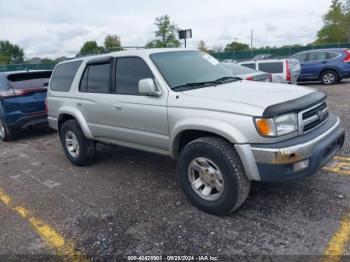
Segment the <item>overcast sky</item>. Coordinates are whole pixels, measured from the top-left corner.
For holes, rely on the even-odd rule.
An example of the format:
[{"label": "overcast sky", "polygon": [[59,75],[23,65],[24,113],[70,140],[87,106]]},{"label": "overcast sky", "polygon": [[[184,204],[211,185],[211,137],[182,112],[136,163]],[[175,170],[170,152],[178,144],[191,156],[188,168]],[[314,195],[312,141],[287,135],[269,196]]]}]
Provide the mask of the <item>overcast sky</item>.
[{"label": "overcast sky", "polygon": [[144,46],[153,36],[155,17],[166,14],[182,29],[193,28],[193,39],[188,41],[188,47],[197,47],[199,40],[204,40],[209,47],[222,46],[234,40],[250,44],[250,29],[254,30],[254,47],[293,44],[305,44],[314,40],[318,30],[322,25],[322,16],[327,10],[332,0],[242,0],[178,0],[174,1],[160,0],[101,0],[97,1],[83,0],[37,0],[33,1],[17,0],[0,0],[0,40],[5,39],[20,45],[24,49],[27,59],[36,56],[53,58],[64,55],[71,56],[77,53],[84,42],[88,40],[95,40],[101,45],[106,34],[117,34],[121,36],[123,46]]}]

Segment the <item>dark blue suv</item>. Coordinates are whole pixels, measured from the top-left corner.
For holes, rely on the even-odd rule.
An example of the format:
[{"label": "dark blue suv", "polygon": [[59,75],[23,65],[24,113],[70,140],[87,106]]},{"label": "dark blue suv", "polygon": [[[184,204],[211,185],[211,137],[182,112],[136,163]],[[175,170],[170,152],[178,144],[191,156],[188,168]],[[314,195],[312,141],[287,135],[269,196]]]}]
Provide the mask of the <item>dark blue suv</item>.
[{"label": "dark blue suv", "polygon": [[318,49],[316,50],[311,50],[298,53],[294,54],[291,58],[298,59],[301,64],[301,73],[298,79],[299,82],[308,81],[320,81],[324,84],[329,85],[335,84],[345,78],[350,78],[350,50],[346,49]]},{"label": "dark blue suv", "polygon": [[17,72],[10,72],[0,73],[0,139],[4,141],[9,141],[17,130],[29,127],[43,125],[47,125],[47,111],[45,102],[47,95],[47,88],[52,71],[19,71]]}]

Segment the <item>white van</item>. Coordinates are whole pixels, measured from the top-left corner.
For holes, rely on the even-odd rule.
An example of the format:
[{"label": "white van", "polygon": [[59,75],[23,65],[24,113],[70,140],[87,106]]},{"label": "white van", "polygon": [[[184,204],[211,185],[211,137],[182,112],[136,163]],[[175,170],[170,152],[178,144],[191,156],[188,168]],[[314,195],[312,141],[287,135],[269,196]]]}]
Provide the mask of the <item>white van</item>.
[{"label": "white van", "polygon": [[301,67],[299,61],[295,59],[267,59],[263,60],[245,61],[237,64],[253,69],[269,73],[272,75],[272,82],[296,84],[299,76],[301,72]]}]

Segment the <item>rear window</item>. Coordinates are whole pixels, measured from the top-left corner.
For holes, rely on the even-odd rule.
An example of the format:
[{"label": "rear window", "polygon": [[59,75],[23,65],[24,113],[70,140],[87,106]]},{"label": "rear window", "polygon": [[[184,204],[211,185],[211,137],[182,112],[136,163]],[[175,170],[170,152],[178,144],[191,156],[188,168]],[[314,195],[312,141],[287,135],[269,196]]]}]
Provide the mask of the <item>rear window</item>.
[{"label": "rear window", "polygon": [[283,62],[272,62],[268,63],[260,63],[258,64],[259,70],[264,72],[271,73],[283,73]]},{"label": "rear window", "polygon": [[235,74],[237,75],[244,74],[254,73],[257,72],[256,70],[246,67],[235,64],[231,64],[225,63],[223,64]]},{"label": "rear window", "polygon": [[10,87],[14,88],[15,89],[23,89],[40,88],[47,87],[50,77],[52,73],[51,71],[44,71],[42,72],[35,72],[17,73],[8,75],[7,78],[9,82]]},{"label": "rear window", "polygon": [[248,68],[253,69],[255,70],[256,68],[256,64],[254,63],[248,63],[246,64],[240,64],[243,66]]},{"label": "rear window", "polygon": [[69,91],[74,78],[77,71],[82,62],[83,61],[72,61],[74,62],[70,62],[62,64],[57,66],[53,74],[50,85],[50,89],[54,91],[68,92]]}]

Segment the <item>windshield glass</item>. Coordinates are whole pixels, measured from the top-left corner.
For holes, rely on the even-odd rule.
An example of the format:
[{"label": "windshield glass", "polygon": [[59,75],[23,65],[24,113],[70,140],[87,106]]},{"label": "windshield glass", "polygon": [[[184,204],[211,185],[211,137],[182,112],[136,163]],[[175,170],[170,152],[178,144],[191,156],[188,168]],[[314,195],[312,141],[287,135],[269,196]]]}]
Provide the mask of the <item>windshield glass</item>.
[{"label": "windshield glass", "polygon": [[[178,87],[187,85],[187,89],[198,88],[200,85],[190,85],[188,84],[210,82],[211,85],[217,85],[229,81],[234,81],[238,80],[229,70],[213,57],[208,54],[197,51],[177,51],[173,52],[163,52],[150,55],[152,60],[170,87],[170,88],[174,89]],[[208,86],[207,84],[202,86]]]}]

